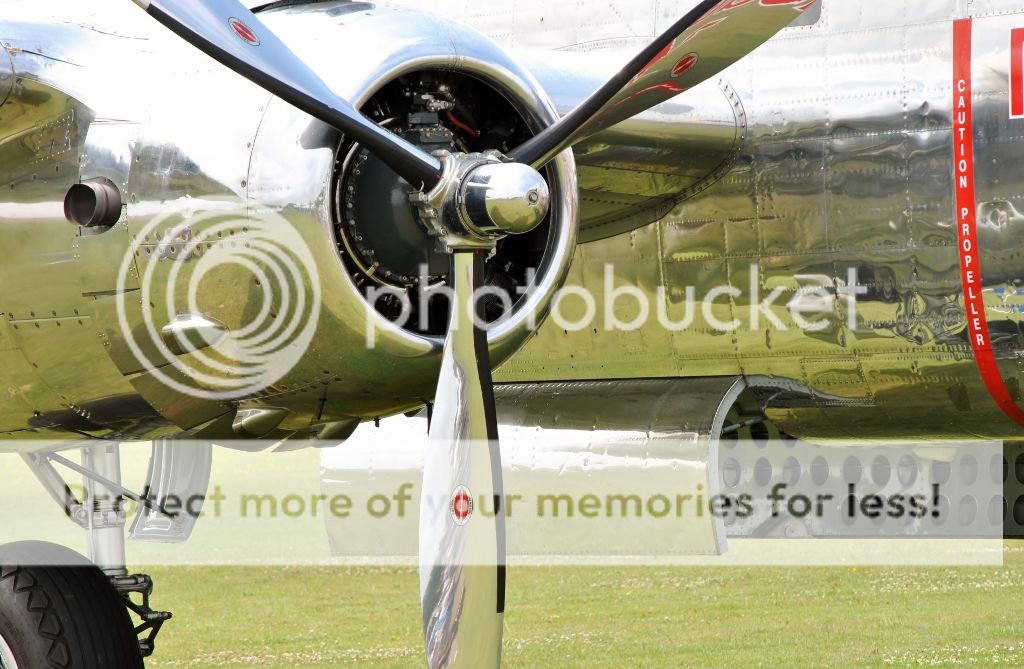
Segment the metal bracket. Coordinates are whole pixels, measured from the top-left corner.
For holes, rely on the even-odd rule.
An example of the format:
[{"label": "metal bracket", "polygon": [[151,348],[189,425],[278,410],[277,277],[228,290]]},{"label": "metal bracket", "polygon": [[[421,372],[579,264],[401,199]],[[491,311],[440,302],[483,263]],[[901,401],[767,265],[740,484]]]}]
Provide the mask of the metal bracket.
[{"label": "metal bracket", "polygon": [[453,154],[444,150],[434,152],[434,156],[441,160],[444,170],[444,178],[430,193],[414,192],[409,195],[410,201],[416,208],[420,222],[432,237],[438,239],[438,252],[452,253],[456,250],[495,250],[496,239],[473,228],[470,221],[463,213],[459,202],[460,188],[467,175],[475,169],[485,164],[501,162],[496,151],[483,154]]},{"label": "metal bracket", "polygon": [[36,477],[53,500],[64,509],[65,515],[82,528],[87,528],[87,511],[84,504],[76,497],[62,476],[56,470],[45,453],[21,453],[22,459]]},{"label": "metal bracket", "polygon": [[[110,581],[122,597],[127,608],[138,616],[142,622],[135,628],[135,632],[139,637],[139,648],[143,657],[148,657],[152,655],[155,649],[155,641],[165,622],[173,617],[173,613],[162,611],[156,611],[150,605],[150,599],[154,586],[152,577],[142,574],[112,577]],[[141,595],[141,602],[136,602],[130,597],[134,594]],[[142,636],[148,632],[148,636]]]},{"label": "metal bracket", "polygon": [[[62,476],[54,467],[54,462],[118,494],[135,501],[139,505],[130,532],[132,540],[166,543],[183,543],[191,536],[208,490],[212,466],[212,445],[200,442],[178,442],[161,440],[154,442],[146,483],[142,494],[136,493],[111,480],[56,453],[25,453],[21,457],[54,501],[64,509],[66,515],[83,529],[98,528],[123,524],[123,518],[107,518],[102,514],[91,513],[86,505],[76,497]],[[165,508],[166,500],[173,500],[181,511],[171,512]]]}]

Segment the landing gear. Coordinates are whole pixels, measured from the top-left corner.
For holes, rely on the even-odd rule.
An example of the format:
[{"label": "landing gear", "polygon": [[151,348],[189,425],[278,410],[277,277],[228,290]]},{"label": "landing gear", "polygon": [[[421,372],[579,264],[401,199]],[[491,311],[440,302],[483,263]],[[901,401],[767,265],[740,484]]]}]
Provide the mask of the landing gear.
[{"label": "landing gear", "polygon": [[83,557],[64,547],[42,542],[20,542],[0,547],[0,668],[5,669],[140,669],[144,666],[136,635],[121,596],[102,571]]},{"label": "landing gear", "polygon": [[[89,669],[96,667],[116,669],[142,667],[142,658],[153,654],[156,638],[165,622],[172,617],[170,613],[155,610],[149,605],[154,583],[148,575],[130,575],[126,567],[124,496],[163,511],[151,500],[121,487],[120,447],[115,442],[84,447],[81,466],[57,454],[24,454],[23,459],[54,499],[60,504],[71,519],[86,530],[89,560],[65,548],[48,544],[13,544],[12,555],[4,563],[5,554],[0,547],[0,639],[7,638],[7,642],[0,643],[0,669],[68,668]],[[67,653],[85,652],[84,659],[74,662],[58,659],[50,664],[16,661],[19,655],[13,654],[10,660],[3,655],[5,645],[12,649],[11,638],[4,635],[3,583],[9,570],[22,574],[13,591],[21,593],[27,583],[50,583],[55,595],[46,594],[46,602],[64,596],[74,629],[81,631],[87,628],[75,621],[84,615],[96,620],[90,612],[95,593],[86,595],[75,591],[71,586],[82,582],[105,593],[95,606],[109,607],[110,594],[118,612],[100,611],[114,628],[126,627],[131,649],[128,653],[133,662],[90,663],[90,647],[79,648],[80,639],[63,639],[57,652],[60,657],[78,657]],[[53,463],[82,474],[86,492],[85,499],[79,502]],[[139,617],[139,625],[133,627],[128,611]],[[37,547],[27,553],[19,545]],[[39,624],[40,635],[44,628],[45,617]],[[33,595],[31,604],[35,606],[38,598]],[[29,609],[33,615],[40,615],[35,609]]]}]

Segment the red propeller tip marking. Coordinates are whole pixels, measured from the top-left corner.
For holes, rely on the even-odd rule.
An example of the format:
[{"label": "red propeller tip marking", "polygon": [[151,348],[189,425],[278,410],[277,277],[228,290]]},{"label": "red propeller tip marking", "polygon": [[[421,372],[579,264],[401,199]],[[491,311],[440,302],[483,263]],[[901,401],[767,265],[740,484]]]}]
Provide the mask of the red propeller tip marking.
[{"label": "red propeller tip marking", "polygon": [[247,25],[237,18],[231,18],[229,21],[229,25],[240,39],[253,46],[259,46],[261,42],[256,33]]},{"label": "red propeller tip marking", "polygon": [[672,77],[679,77],[692,69],[699,62],[699,57],[697,53],[690,53],[683,57],[672,70]]},{"label": "red propeller tip marking", "polygon": [[459,525],[465,525],[468,521],[473,512],[474,504],[472,497],[468,489],[464,486],[459,486],[453,494],[451,504],[451,514],[454,521]]}]

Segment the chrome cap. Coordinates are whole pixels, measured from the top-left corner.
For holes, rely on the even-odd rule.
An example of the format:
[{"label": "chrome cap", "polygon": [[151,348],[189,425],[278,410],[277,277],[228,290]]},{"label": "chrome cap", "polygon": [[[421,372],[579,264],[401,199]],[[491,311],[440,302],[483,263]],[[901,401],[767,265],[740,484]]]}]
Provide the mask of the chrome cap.
[{"label": "chrome cap", "polygon": [[465,179],[462,188],[462,209],[470,224],[481,233],[525,234],[541,224],[548,212],[551,200],[548,184],[538,171],[527,165],[516,163],[496,163],[484,164],[474,169]]}]

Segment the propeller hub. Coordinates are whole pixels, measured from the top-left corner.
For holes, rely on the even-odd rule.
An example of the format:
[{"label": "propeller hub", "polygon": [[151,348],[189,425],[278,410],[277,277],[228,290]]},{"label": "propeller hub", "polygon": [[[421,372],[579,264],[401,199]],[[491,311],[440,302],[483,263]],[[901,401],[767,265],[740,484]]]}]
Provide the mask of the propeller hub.
[{"label": "propeller hub", "polygon": [[418,211],[419,218],[430,234],[439,239],[439,251],[494,249],[497,241],[509,235],[525,234],[537,228],[546,218],[551,202],[550,190],[543,176],[532,167],[518,163],[507,163],[498,151],[468,154],[438,151],[433,154],[440,159],[444,169],[441,183],[428,193],[411,193],[410,199]]},{"label": "propeller hub", "polygon": [[463,182],[461,196],[462,213],[469,224],[483,234],[524,234],[531,231],[541,224],[548,212],[550,204],[550,192],[547,182],[538,171],[527,165],[516,163],[486,163],[472,170]]}]

